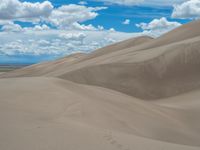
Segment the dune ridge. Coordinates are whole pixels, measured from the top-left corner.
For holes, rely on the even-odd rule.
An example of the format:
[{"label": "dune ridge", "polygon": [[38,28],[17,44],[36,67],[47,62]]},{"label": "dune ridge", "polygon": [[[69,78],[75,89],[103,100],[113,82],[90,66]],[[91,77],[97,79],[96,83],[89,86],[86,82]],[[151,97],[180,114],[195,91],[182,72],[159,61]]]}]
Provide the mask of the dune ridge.
[{"label": "dune ridge", "polygon": [[182,26],[160,37],[155,39],[145,36],[134,38],[105,47],[88,54],[74,54],[54,61],[33,65],[6,73],[0,75],[0,119],[2,123],[0,126],[0,149],[8,150],[12,149],[21,150],[27,150],[44,149],[53,150],[57,149],[64,150],[68,149],[85,150],[118,150],[141,150],[148,149],[153,150],[157,149],[176,150],[200,150],[200,130],[200,103],[199,99],[200,95],[200,30],[198,30],[200,21],[196,21]]},{"label": "dune ridge", "polygon": [[[172,96],[192,90],[199,88],[200,82],[200,72],[199,68],[200,62],[200,39],[199,37],[192,39],[170,45],[165,46],[144,51],[130,53],[126,55],[115,56],[105,61],[92,62],[93,65],[83,67],[74,71],[67,72],[67,73],[60,76],[61,78],[84,84],[96,85],[116,90],[130,95],[136,97],[143,99],[158,99]],[[145,51],[151,51],[150,55]]]}]

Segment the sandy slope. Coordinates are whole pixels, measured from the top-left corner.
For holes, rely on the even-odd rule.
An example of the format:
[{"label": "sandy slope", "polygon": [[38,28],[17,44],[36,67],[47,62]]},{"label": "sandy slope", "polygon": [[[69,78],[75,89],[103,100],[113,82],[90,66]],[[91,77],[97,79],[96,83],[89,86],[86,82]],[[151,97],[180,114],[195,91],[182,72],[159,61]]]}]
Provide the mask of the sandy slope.
[{"label": "sandy slope", "polygon": [[0,129],[0,149],[7,150],[13,149],[20,150],[46,150],[65,149],[74,150],[118,150],[142,150],[146,149],[151,150],[159,149],[170,150],[196,150],[200,149],[200,103],[199,99],[200,93],[200,30],[198,30],[200,20],[183,26],[156,39],[148,37],[140,37],[131,39],[97,50],[90,54],[75,54],[55,61],[38,64],[3,74],[0,75],[0,118],[1,122]]},{"label": "sandy slope", "polygon": [[[121,150],[135,149],[142,150],[147,148],[151,150],[158,149],[181,150],[200,149],[197,147],[183,146],[176,144],[162,142],[159,140],[163,140],[182,144],[195,145],[199,145],[197,130],[186,125],[184,120],[179,113],[179,110],[174,110],[150,104],[117,92],[103,88],[80,85],[62,80],[53,78],[15,78],[11,79],[0,79],[0,119],[2,120],[0,128],[1,132],[0,137],[0,148],[6,150],[14,149],[19,150],[23,150],[28,149],[32,150],[39,149],[43,150],[46,149],[50,150],[57,149],[72,149],[81,150],[106,149],[110,150],[123,149]],[[141,137],[135,136],[140,135]]]},{"label": "sandy slope", "polygon": [[60,75],[61,78],[73,81],[80,83],[87,84],[96,85],[116,90],[130,95],[136,97],[144,99],[156,99],[168,97],[172,96],[192,90],[200,87],[200,67],[199,69],[200,61],[200,36],[192,39],[177,43],[143,51],[135,52],[130,53],[122,55],[117,55],[110,57],[106,59],[103,57],[88,61],[86,65],[84,63],[74,66],[71,71]]},{"label": "sandy slope", "polygon": [[41,63],[33,65],[12,71],[4,75],[1,75],[0,77],[7,77],[5,78],[16,76],[14,77],[20,76],[18,77],[27,76],[41,76],[55,71],[61,69],[68,67],[70,65],[71,65],[83,57],[87,55],[82,53],[76,53],[78,54],[73,54],[69,56],[53,61]]}]

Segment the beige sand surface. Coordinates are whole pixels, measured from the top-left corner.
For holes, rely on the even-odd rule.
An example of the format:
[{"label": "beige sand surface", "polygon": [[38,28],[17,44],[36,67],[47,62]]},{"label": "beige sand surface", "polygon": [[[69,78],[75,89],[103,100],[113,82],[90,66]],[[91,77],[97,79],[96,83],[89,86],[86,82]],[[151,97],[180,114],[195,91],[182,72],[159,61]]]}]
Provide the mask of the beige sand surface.
[{"label": "beige sand surface", "polygon": [[[39,77],[23,78],[0,79],[0,118],[1,122],[0,131],[0,148],[6,150],[14,149],[18,150],[33,149],[49,150],[57,149],[61,150],[70,149],[82,150],[105,149],[111,150],[120,149],[124,150],[133,149],[143,150],[147,148],[151,150],[157,149],[182,150],[198,150],[199,148],[192,145],[199,145],[199,140],[198,126],[187,125],[187,121],[181,115],[178,109],[174,110],[154,105],[111,90],[97,87],[81,85],[59,79]],[[180,144],[188,144],[188,146],[184,146]],[[160,142],[164,140],[169,142]],[[171,144],[173,143],[180,143],[178,144]],[[190,120],[194,122],[195,120]]]},{"label": "beige sand surface", "polygon": [[89,54],[74,54],[58,60],[34,65],[0,75],[0,149],[5,150],[119,150],[200,150],[200,56],[200,21],[195,21],[166,34],[159,38],[155,39],[148,37],[139,37],[128,40],[100,49]]}]

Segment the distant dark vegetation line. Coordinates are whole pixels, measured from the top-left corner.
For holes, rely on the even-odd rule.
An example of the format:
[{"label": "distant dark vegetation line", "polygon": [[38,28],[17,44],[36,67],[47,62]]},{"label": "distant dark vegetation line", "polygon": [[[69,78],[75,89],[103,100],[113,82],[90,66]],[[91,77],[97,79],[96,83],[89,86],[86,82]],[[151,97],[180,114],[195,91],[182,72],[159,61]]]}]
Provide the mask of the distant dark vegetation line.
[{"label": "distant dark vegetation line", "polygon": [[17,69],[19,69],[30,65],[32,64],[0,64],[0,72],[6,72],[11,71]]}]

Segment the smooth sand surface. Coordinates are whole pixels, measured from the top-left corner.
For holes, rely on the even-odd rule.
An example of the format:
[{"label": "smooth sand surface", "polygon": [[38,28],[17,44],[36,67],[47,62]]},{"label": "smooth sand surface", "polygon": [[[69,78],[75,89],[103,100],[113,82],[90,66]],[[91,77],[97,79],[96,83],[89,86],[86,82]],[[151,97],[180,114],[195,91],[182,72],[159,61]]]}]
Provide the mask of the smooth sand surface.
[{"label": "smooth sand surface", "polygon": [[[6,150],[14,149],[19,150],[24,150],[28,149],[32,150],[39,149],[44,150],[59,149],[63,150],[68,149],[84,150],[103,149],[113,150],[118,149],[127,150],[135,149],[142,150],[147,148],[151,150],[157,149],[182,150],[198,150],[199,140],[198,125],[188,125],[186,119],[180,113],[184,110],[175,109],[171,109],[154,105],[108,89],[98,87],[81,85],[55,78],[47,78],[41,77],[23,78],[0,79],[0,118],[1,122],[0,131],[0,148]],[[200,111],[198,109],[196,113]]]},{"label": "smooth sand surface", "polygon": [[120,42],[98,50],[88,54],[74,54],[64,58],[55,61],[38,64],[9,72],[0,75],[0,149],[5,150],[97,150],[200,150],[200,144],[200,52],[200,21],[196,21],[183,26],[156,39],[148,37],[139,37]]}]

